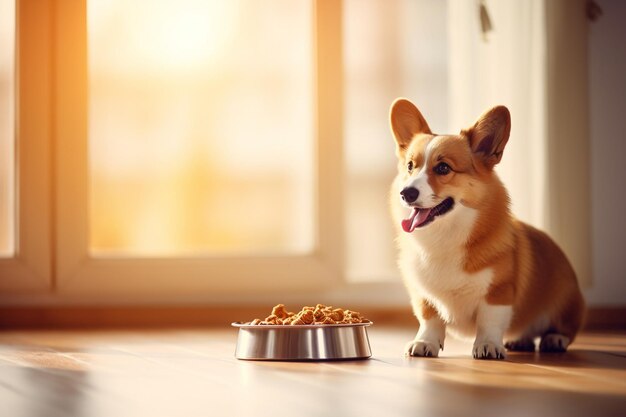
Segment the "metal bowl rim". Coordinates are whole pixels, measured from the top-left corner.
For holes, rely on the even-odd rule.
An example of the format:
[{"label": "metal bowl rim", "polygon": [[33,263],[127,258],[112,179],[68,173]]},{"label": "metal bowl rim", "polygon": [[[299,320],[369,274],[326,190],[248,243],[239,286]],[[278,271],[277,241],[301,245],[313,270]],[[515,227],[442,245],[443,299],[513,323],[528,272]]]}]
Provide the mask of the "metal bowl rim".
[{"label": "metal bowl rim", "polygon": [[371,322],[361,323],[337,324],[325,324],[291,325],[253,325],[245,323],[239,322],[235,322],[231,323],[231,326],[241,329],[256,329],[260,330],[267,329],[308,329],[331,328],[363,327],[371,326],[375,323]]}]

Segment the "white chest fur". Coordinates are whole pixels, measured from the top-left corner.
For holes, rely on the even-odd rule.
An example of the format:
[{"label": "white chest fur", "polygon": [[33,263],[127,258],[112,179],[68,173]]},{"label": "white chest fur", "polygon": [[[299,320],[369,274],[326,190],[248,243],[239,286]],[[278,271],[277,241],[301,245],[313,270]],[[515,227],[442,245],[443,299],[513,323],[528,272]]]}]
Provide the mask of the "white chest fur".
[{"label": "white chest fur", "polygon": [[399,263],[406,286],[412,298],[425,298],[436,308],[453,333],[470,336],[475,334],[475,322],[477,309],[487,292],[493,278],[493,271],[489,268],[470,274],[462,270],[465,259],[465,244],[473,226],[476,216],[475,210],[459,205],[450,213],[422,230],[417,230],[410,234],[400,235],[400,256]]}]

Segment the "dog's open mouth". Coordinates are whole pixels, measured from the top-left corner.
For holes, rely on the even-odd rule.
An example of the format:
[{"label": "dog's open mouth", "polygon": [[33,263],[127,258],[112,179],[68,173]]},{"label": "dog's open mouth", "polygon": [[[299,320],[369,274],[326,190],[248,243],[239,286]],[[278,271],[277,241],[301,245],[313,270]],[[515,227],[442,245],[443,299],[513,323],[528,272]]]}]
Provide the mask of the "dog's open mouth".
[{"label": "dog's open mouth", "polygon": [[422,227],[430,223],[438,216],[442,215],[451,210],[454,206],[454,198],[448,197],[438,205],[430,208],[422,208],[414,207],[410,214],[409,218],[402,220],[402,227],[405,232],[409,233],[413,232],[417,228]]}]

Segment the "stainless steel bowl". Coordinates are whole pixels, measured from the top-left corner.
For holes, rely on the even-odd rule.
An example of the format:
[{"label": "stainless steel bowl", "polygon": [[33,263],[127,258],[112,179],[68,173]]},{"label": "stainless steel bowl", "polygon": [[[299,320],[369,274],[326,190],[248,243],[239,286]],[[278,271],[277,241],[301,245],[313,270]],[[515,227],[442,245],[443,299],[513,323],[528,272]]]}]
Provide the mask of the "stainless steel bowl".
[{"label": "stainless steel bowl", "polygon": [[366,328],[373,323],[310,325],[251,325],[243,323],[232,323],[232,326],[239,328],[238,339],[235,354],[235,358],[247,360],[310,361],[352,359],[365,359],[371,357],[371,351]]}]

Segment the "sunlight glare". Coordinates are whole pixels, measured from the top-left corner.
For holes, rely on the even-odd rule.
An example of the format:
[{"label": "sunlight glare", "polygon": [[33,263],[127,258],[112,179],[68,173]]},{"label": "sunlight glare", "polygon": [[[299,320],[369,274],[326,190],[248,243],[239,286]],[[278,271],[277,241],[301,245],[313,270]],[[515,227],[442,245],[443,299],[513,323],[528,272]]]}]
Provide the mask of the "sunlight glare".
[{"label": "sunlight glare", "polygon": [[180,0],[175,2],[167,0],[152,0],[149,5],[139,0],[124,1],[124,13],[120,13],[116,2],[92,1],[88,2],[89,27],[91,32],[105,34],[112,41],[124,42],[125,47],[114,51],[109,55],[99,55],[100,60],[104,66],[114,68],[123,73],[128,68],[150,68],[150,73],[168,73],[200,69],[215,63],[216,57],[229,44],[238,29],[237,24],[240,1],[206,0]]},{"label": "sunlight glare", "polygon": [[204,0],[187,0],[174,3],[162,1],[152,3],[150,9],[151,19],[137,19],[137,33],[142,33],[142,38],[154,40],[141,49],[145,55],[145,59],[162,68],[177,69],[191,68],[199,64],[206,65],[227,43],[235,29],[236,1]]}]

